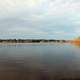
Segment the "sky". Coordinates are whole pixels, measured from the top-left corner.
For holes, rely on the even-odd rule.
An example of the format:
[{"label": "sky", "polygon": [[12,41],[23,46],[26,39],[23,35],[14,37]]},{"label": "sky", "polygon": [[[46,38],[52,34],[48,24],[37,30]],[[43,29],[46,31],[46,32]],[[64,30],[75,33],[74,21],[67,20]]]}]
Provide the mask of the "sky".
[{"label": "sky", "polygon": [[21,38],[26,39],[72,39],[76,37],[80,36],[80,0],[0,0],[0,38],[5,39],[11,38],[11,39],[15,38],[17,39]]}]

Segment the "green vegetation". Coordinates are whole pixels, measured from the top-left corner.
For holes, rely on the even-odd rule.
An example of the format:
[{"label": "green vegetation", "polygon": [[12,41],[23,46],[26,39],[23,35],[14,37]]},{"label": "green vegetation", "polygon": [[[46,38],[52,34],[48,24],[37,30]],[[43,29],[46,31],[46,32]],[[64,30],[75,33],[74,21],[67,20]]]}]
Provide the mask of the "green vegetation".
[{"label": "green vegetation", "polygon": [[67,40],[59,40],[51,39],[53,40],[40,39],[0,39],[0,43],[38,43],[45,42],[43,43],[54,42],[67,42]]}]

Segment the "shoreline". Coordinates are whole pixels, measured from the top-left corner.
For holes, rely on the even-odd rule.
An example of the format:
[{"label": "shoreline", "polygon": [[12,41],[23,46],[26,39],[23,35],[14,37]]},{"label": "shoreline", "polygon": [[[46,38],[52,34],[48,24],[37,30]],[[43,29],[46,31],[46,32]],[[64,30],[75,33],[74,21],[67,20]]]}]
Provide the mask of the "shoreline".
[{"label": "shoreline", "polygon": [[66,42],[43,42],[37,43],[39,42],[31,43],[11,43],[5,42],[7,43],[0,43],[0,45],[12,45],[25,44],[25,45],[28,44],[66,44]]}]

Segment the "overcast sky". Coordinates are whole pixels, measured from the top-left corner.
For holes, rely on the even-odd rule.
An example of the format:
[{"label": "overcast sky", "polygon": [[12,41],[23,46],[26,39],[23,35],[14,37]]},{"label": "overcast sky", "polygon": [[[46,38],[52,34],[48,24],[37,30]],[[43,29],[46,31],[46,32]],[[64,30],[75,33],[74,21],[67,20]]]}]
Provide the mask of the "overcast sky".
[{"label": "overcast sky", "polygon": [[75,37],[80,36],[80,0],[0,0],[0,38],[35,38],[40,39],[38,38],[47,39],[73,39]]}]

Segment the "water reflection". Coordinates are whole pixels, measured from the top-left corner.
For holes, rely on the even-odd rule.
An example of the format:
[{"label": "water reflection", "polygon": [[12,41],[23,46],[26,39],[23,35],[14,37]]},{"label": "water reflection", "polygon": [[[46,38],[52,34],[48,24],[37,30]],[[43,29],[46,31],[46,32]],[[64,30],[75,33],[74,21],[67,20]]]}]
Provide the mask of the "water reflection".
[{"label": "water reflection", "polygon": [[80,48],[80,43],[75,42],[71,43],[75,46]]},{"label": "water reflection", "polygon": [[69,44],[25,44],[27,45],[23,44],[19,44],[17,45],[0,45],[0,80],[75,80],[80,79],[80,63],[79,65],[80,59],[80,54],[78,53],[77,52],[77,48],[76,48]]}]

